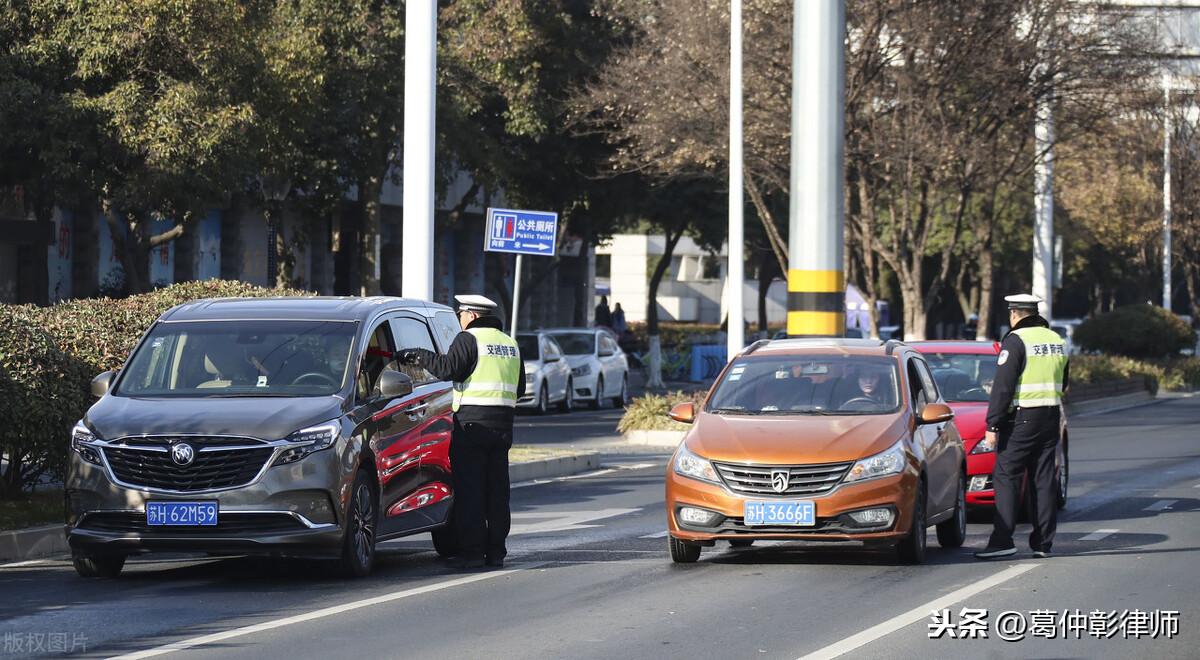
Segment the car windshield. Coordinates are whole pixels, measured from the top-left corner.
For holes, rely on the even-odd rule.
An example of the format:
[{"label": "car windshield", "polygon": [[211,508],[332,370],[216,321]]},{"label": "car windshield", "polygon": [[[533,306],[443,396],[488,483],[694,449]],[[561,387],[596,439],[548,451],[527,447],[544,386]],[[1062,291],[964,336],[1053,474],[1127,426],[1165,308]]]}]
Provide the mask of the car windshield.
[{"label": "car windshield", "polygon": [[554,333],[554,337],[566,355],[589,355],[595,353],[596,334],[588,332],[565,332],[561,333]]},{"label": "car windshield", "polygon": [[728,369],[712,395],[708,410],[720,414],[791,414],[852,415],[892,413],[899,409],[896,361],[890,358],[870,356],[809,354],[780,356],[776,355],[739,358]]},{"label": "car windshield", "polygon": [[988,402],[997,366],[997,356],[993,354],[965,354],[925,353],[926,358],[938,387],[947,402]]},{"label": "car windshield", "polygon": [[537,335],[518,335],[517,338],[518,349],[522,360],[530,361],[539,359],[538,340]]},{"label": "car windshield", "polygon": [[323,321],[248,321],[165,322],[156,324],[125,367],[115,394],[140,397],[301,396],[325,396],[338,392],[345,380],[356,323]]}]

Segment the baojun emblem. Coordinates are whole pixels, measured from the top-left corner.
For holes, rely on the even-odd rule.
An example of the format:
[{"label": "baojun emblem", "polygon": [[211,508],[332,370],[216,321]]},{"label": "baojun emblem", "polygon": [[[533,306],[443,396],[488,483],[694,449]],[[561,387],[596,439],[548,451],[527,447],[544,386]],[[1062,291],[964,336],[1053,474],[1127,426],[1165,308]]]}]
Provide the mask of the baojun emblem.
[{"label": "baojun emblem", "polygon": [[771,481],[772,487],[775,492],[782,493],[788,490],[790,479],[790,472],[787,470],[773,470],[771,476]]}]

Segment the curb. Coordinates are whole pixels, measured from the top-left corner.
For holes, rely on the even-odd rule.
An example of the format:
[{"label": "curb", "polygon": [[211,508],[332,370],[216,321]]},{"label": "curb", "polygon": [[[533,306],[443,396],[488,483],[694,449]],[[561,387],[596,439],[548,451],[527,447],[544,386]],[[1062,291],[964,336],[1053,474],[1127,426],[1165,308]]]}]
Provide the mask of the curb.
[{"label": "curb", "polygon": [[679,445],[687,431],[653,430],[633,430],[622,435],[625,444],[643,446],[664,447],[674,449]]},{"label": "curb", "polygon": [[592,470],[599,469],[601,460],[600,452],[589,452],[579,454],[519,463],[512,463],[509,467],[509,475],[510,483],[515,483],[539,479],[550,479],[572,475]]},{"label": "curb", "polygon": [[19,561],[67,553],[69,549],[62,524],[53,524],[30,528],[0,532],[0,562]]},{"label": "curb", "polygon": [[1159,402],[1165,399],[1156,397],[1148,391],[1142,391],[1128,394],[1085,401],[1066,405],[1066,412],[1068,416],[1085,417],[1107,413]]}]

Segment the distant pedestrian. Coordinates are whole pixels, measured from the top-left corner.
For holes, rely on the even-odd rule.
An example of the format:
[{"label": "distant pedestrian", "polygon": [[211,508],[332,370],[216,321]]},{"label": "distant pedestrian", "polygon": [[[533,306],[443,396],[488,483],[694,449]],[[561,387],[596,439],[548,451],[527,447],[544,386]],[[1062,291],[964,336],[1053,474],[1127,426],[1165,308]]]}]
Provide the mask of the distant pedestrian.
[{"label": "distant pedestrian", "polygon": [[598,327],[611,327],[612,321],[612,317],[606,296],[601,296],[600,303],[596,306],[595,311],[594,325]]},{"label": "distant pedestrian", "polygon": [[611,318],[612,325],[610,325],[619,338],[621,337],[627,329],[627,325],[625,317],[625,313],[620,303],[616,303]]}]

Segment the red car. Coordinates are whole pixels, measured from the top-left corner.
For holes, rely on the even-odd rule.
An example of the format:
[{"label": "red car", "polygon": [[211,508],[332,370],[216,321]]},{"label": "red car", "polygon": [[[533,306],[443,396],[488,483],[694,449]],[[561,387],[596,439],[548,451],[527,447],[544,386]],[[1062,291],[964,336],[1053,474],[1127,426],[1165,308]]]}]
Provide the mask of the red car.
[{"label": "red car", "polygon": [[[979,446],[985,434],[988,402],[1000,347],[999,342],[955,341],[910,342],[915,349],[925,355],[943,397],[955,413],[954,422],[962,439],[967,456],[967,469],[968,479],[966,501],[969,508],[991,508],[995,505],[992,477],[995,460],[994,452]],[[1061,439],[1056,460],[1056,478],[1058,485],[1057,504],[1060,509],[1066,505],[1069,478],[1068,451],[1069,444],[1065,412],[1062,418]]]}]

